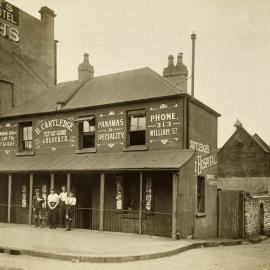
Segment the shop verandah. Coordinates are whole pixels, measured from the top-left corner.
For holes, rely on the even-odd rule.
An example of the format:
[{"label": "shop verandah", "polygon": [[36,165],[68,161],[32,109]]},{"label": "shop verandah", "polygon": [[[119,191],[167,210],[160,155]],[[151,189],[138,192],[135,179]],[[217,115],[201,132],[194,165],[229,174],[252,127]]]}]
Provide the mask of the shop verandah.
[{"label": "shop verandah", "polygon": [[[173,225],[175,218],[173,214],[175,211],[173,201],[173,181],[176,181],[176,172],[168,171],[119,171],[115,172],[107,172],[61,173],[57,172],[49,173],[45,172],[23,173],[8,173],[0,175],[0,222],[4,222],[22,224],[33,224],[32,200],[35,188],[38,188],[45,197],[49,194],[50,188],[54,188],[59,194],[62,186],[66,186],[68,191],[73,190],[77,198],[77,206],[73,223],[73,227],[87,229],[134,233],[169,237],[173,237]],[[47,214],[44,209],[45,217],[43,222],[45,226]]]},{"label": "shop verandah", "polygon": [[[187,182],[191,175],[192,167],[190,162],[195,152],[186,150],[172,150],[168,151],[144,151],[113,153],[105,153],[70,155],[33,156],[24,156],[12,158],[0,158],[0,222],[31,224],[33,219],[32,206],[33,193],[35,188],[39,188],[42,194],[48,195],[51,187],[53,186],[58,194],[61,190],[61,186],[65,185],[68,191],[73,190],[77,199],[77,204],[73,227],[88,229],[135,233],[176,238],[176,226],[179,226],[180,217],[182,223],[186,216],[192,221],[193,212],[187,212],[188,196],[183,196],[177,201],[179,185],[179,171],[182,176],[180,186],[191,185]],[[186,235],[184,226],[181,235]],[[176,201],[181,202],[180,209]]]}]

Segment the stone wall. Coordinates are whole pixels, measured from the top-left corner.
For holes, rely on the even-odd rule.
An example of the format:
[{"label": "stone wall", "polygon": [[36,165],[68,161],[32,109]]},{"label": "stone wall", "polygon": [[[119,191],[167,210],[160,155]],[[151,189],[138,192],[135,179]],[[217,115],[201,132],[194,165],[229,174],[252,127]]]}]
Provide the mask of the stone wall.
[{"label": "stone wall", "polygon": [[[256,235],[265,234],[270,234],[270,195],[265,195],[263,196],[257,196],[249,197],[251,196],[246,196],[245,201],[245,213],[244,211],[245,219],[245,235],[248,237]],[[263,215],[261,215],[261,211],[263,205]],[[263,226],[261,225],[263,222]]]}]

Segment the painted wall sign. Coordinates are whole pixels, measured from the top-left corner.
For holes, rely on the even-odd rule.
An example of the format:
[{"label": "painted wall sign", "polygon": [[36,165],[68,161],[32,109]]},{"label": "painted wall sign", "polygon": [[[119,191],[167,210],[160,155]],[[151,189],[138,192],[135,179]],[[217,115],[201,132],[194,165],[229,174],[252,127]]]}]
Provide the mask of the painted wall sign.
[{"label": "painted wall sign", "polygon": [[166,105],[168,104],[162,104],[156,108],[150,108],[148,119],[148,123],[147,127],[150,140],[150,143],[159,142],[166,145],[169,141],[179,141],[180,125],[180,120],[178,108],[178,104],[171,106]]},{"label": "painted wall sign", "polygon": [[190,149],[193,150],[208,154],[210,153],[210,146],[207,144],[200,143],[193,140],[190,140]]},{"label": "painted wall sign", "polygon": [[195,158],[195,174],[200,174],[205,170],[211,168],[216,165],[217,165],[217,157],[215,152],[214,154],[206,155],[197,155]]},{"label": "painted wall sign", "polygon": [[111,111],[107,114],[100,114],[98,118],[97,119],[97,146],[104,146],[104,145],[109,147],[112,148],[117,144],[119,144],[123,145],[126,137],[125,124],[125,117],[123,112],[117,113],[113,112],[115,111]]},{"label": "painted wall sign", "polygon": [[5,37],[13,41],[18,42],[19,42],[19,9],[6,1],[0,0],[0,36]]},{"label": "painted wall sign", "polygon": [[12,151],[15,151],[15,144],[17,136],[17,125],[12,125],[9,123],[4,124],[6,125],[0,126],[0,147],[1,151],[3,151],[7,154],[8,154]]},{"label": "painted wall sign", "polygon": [[58,147],[69,146],[77,146],[77,138],[73,135],[73,131],[74,125],[73,118],[68,119],[62,118],[56,118],[54,119],[47,119],[39,120],[34,128],[35,137],[36,135],[35,144],[37,149],[42,148],[51,148],[54,152]]}]

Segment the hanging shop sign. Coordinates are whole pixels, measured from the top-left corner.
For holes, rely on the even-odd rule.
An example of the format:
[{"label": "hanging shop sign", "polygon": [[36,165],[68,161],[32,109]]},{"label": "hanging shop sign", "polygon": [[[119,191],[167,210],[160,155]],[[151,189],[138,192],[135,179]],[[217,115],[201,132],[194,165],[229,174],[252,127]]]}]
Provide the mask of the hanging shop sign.
[{"label": "hanging shop sign", "polygon": [[179,140],[180,128],[180,124],[179,105],[177,104],[170,106],[166,104],[162,104],[158,107],[150,108],[148,119],[148,132],[150,140],[150,143],[159,142],[163,144],[166,144],[171,141],[177,142]]},{"label": "hanging shop sign", "polygon": [[118,210],[122,210],[123,208],[123,178],[121,176],[117,176],[116,179],[116,209]]},{"label": "hanging shop sign", "polygon": [[15,42],[19,42],[19,9],[6,1],[0,0],[0,36],[7,38]]},{"label": "hanging shop sign", "polygon": [[152,192],[152,179],[151,177],[147,177],[146,180],[145,199],[145,207],[147,211],[151,211],[152,207],[152,197],[153,199]]},{"label": "hanging shop sign", "polygon": [[15,144],[17,136],[17,125],[12,125],[12,124],[8,122],[3,125],[0,126],[0,151],[4,151],[4,153],[8,154],[12,151],[15,151]]},{"label": "hanging shop sign", "polygon": [[126,137],[125,124],[125,117],[123,112],[119,112],[119,113],[112,111],[108,112],[110,113],[100,114],[99,115],[97,119],[97,146],[106,146],[110,148],[112,148],[116,145],[118,144],[123,145]]},{"label": "hanging shop sign", "polygon": [[59,147],[72,146],[77,146],[77,139],[73,132],[74,124],[74,118],[69,119],[61,118],[55,118],[53,119],[45,119],[39,120],[36,124],[34,128],[35,138],[36,136],[35,143],[37,149],[42,148],[49,148],[54,151]]},{"label": "hanging shop sign", "polygon": [[22,203],[21,204],[22,208],[26,208],[27,206],[27,189],[26,185],[22,185]]}]

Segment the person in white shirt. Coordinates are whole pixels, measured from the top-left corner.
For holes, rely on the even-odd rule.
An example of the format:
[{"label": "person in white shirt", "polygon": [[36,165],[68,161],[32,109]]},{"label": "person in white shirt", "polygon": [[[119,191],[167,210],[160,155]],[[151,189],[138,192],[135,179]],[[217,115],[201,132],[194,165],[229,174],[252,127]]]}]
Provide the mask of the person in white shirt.
[{"label": "person in white shirt", "polygon": [[57,207],[59,203],[59,197],[57,193],[55,193],[54,189],[51,189],[50,194],[48,197],[47,201],[48,203],[48,220],[50,227],[50,229],[54,229],[56,228],[57,216]]},{"label": "person in white shirt", "polygon": [[64,186],[62,186],[62,191],[59,195],[59,219],[60,223],[64,229],[67,226],[65,226],[66,224],[65,216],[66,214],[66,209],[65,202],[67,198],[67,194],[66,187]]},{"label": "person in white shirt", "polygon": [[65,202],[66,208],[66,224],[67,222],[66,230],[70,232],[72,220],[74,215],[76,203],[76,199],[72,191],[70,191],[69,195],[66,200]]}]

